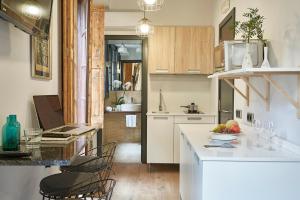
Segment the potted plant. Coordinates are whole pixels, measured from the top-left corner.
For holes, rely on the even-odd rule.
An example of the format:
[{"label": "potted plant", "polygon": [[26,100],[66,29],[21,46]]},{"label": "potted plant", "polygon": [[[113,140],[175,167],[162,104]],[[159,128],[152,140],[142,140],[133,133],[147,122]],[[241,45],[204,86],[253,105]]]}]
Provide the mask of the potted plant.
[{"label": "potted plant", "polygon": [[235,30],[236,34],[240,34],[243,40],[245,40],[246,44],[246,52],[243,61],[242,68],[249,68],[253,67],[253,64],[251,59],[250,50],[250,44],[249,44],[251,39],[258,39],[263,41],[263,35],[264,31],[263,28],[263,24],[265,17],[259,14],[259,9],[257,8],[248,8],[248,12],[244,13],[243,15],[246,19],[246,20],[242,22],[238,21],[235,23]]}]

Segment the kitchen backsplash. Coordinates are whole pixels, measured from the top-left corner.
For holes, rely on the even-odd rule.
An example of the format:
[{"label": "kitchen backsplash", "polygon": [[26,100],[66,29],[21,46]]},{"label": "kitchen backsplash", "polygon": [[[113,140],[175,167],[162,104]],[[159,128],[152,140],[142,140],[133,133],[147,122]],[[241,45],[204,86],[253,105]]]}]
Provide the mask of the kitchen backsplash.
[{"label": "kitchen backsplash", "polygon": [[188,105],[193,102],[198,105],[200,110],[206,113],[212,113],[211,108],[211,97],[212,99],[211,90],[211,80],[206,77],[208,76],[194,75],[150,75],[148,85],[148,111],[157,111],[159,103],[159,92],[162,88],[162,95],[163,109],[172,112],[180,112],[186,109],[179,107],[184,105]]}]

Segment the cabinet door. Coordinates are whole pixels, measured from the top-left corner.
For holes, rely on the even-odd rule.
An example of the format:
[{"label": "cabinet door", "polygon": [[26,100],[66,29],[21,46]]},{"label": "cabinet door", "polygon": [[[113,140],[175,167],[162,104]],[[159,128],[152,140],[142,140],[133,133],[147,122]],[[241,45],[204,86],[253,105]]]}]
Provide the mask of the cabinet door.
[{"label": "cabinet door", "polygon": [[174,124],[174,162],[175,164],[179,164],[180,162],[180,129],[178,125],[179,124]]},{"label": "cabinet door", "polygon": [[149,72],[152,73],[174,73],[174,58],[175,52],[174,54],[175,46],[175,27],[155,27],[154,30],[154,34],[150,36],[148,40],[149,52],[148,62]]},{"label": "cabinet door", "polygon": [[188,180],[188,176],[187,159],[187,148],[188,150],[187,144],[184,137],[183,133],[180,133],[180,184],[179,182],[180,194],[181,200],[187,200]]},{"label": "cabinet door", "polygon": [[191,195],[192,193],[192,199],[195,200],[202,200],[202,175],[203,169],[202,160],[201,162],[197,154],[194,151],[193,156],[193,167],[192,186],[192,190]]},{"label": "cabinet door", "polygon": [[150,163],[173,163],[173,129],[174,117],[172,116],[149,116],[147,122],[148,120],[147,133],[147,162]]},{"label": "cabinet door", "polygon": [[209,74],[213,72],[213,40],[214,36],[212,27],[176,27],[176,31],[175,54],[175,73],[194,74]]}]

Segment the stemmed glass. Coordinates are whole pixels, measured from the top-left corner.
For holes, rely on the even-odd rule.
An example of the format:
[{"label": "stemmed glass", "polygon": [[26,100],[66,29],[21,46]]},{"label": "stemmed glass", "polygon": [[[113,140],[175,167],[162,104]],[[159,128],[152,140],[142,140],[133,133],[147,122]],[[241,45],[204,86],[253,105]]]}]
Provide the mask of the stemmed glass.
[{"label": "stemmed glass", "polygon": [[274,124],[272,121],[269,121],[267,124],[267,131],[268,135],[267,133],[268,141],[268,150],[272,151],[276,150],[273,147],[273,141],[274,137],[276,137],[275,129]]},{"label": "stemmed glass", "polygon": [[256,135],[256,145],[257,147],[261,147],[262,145],[260,143],[261,138],[259,137],[261,137],[260,134],[262,130],[263,126],[262,128],[262,122],[259,120],[253,120],[253,125],[255,129]]}]

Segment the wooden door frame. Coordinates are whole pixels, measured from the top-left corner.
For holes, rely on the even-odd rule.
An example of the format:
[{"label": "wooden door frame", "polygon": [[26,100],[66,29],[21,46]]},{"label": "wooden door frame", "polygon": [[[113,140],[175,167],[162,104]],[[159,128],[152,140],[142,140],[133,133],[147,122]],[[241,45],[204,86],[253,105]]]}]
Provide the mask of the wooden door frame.
[{"label": "wooden door frame", "polygon": [[142,99],[141,120],[141,160],[143,164],[147,164],[147,122],[148,102],[148,39],[146,38],[142,38],[138,36],[132,35],[105,35],[105,45],[107,40],[142,40],[142,49],[143,47],[142,56],[142,89],[141,93]]}]

